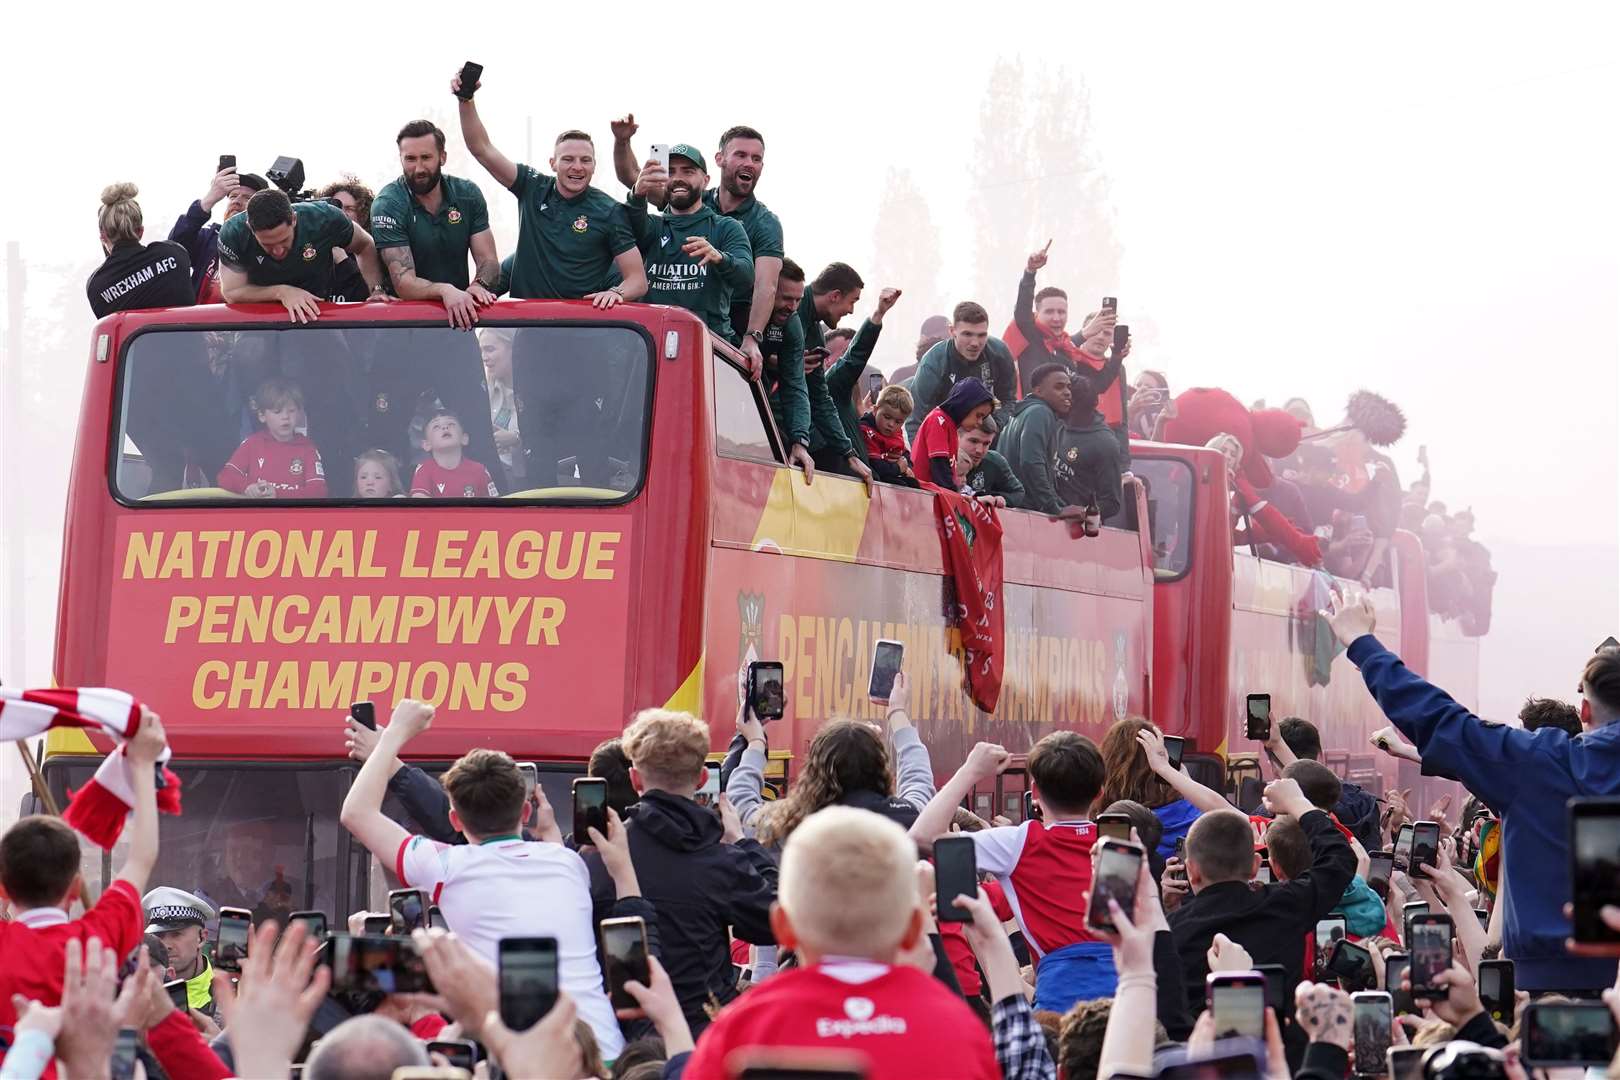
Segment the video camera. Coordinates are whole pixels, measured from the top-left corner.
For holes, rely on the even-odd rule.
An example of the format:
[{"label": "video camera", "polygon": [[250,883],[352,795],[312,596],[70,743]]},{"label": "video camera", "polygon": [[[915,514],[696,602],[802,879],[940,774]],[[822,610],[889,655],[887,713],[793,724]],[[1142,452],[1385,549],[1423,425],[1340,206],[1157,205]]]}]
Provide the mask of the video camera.
[{"label": "video camera", "polygon": [[286,194],[291,202],[295,203],[315,199],[314,189],[304,189],[305,169],[301,159],[284,156],[277,158],[273,164],[265,173],[267,180]]}]

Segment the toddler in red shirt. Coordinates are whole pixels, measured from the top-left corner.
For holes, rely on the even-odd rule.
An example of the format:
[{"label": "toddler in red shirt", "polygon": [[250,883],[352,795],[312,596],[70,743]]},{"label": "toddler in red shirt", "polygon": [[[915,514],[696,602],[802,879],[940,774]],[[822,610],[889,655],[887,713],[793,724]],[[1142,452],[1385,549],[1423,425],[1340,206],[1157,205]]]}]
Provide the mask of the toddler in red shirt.
[{"label": "toddler in red shirt", "polygon": [[869,811],[835,805],[810,816],[794,831],[785,848],[771,925],[780,946],[796,950],[803,966],[777,974],[727,1006],[701,1036],[683,1074],[686,1080],[723,1080],[751,1058],[768,1061],[773,1051],[864,1057],[869,1080],[948,1076],[965,1080],[995,1080],[1002,1075],[986,1028],[961,998],[926,972],[894,964],[898,955],[916,944],[925,930],[915,871],[916,847],[899,826]]},{"label": "toddler in red shirt", "polygon": [[217,482],[220,487],[237,494],[255,498],[324,498],[328,495],[322,462],[316,444],[296,429],[304,407],[301,389],[292,381],[279,377],[271,377],[259,385],[252,398],[262,428],[246,438],[218,474]]},{"label": "toddler in red shirt", "polygon": [[411,486],[411,497],[457,498],[496,497],[499,493],[486,468],[481,464],[465,456],[464,449],[470,441],[456,413],[440,407],[430,415],[425,426],[421,447],[432,456],[417,467]]},{"label": "toddler in red shirt", "polygon": [[881,481],[899,484],[914,476],[902,427],[914,409],[914,400],[905,386],[891,383],[880,392],[872,411],[860,417],[859,425],[874,476]]}]

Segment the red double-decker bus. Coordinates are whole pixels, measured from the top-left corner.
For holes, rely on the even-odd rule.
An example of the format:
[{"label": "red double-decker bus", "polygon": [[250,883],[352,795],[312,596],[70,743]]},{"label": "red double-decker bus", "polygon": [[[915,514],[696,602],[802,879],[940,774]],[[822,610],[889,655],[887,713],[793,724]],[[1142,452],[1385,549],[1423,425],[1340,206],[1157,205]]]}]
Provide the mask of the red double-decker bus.
[{"label": "red double-decker bus", "polygon": [[[348,912],[375,902],[386,879],[336,821],[356,766],[344,756],[343,719],[350,701],[426,698],[439,709],[432,730],[409,748],[431,770],[482,744],[537,762],[553,805],[566,814],[570,776],[641,707],[667,705],[709,718],[717,751],[728,742],[748,659],[784,662],[788,717],[771,727],[776,773],[791,782],[791,761],[827,717],[879,715],[865,700],[873,641],[903,640],[917,726],[943,778],[977,739],[998,740],[1019,754],[1054,727],[1100,735],[1116,718],[1141,714],[1193,740],[1194,761],[1213,784],[1240,750],[1241,694],[1266,688],[1286,710],[1314,717],[1342,761],[1377,715],[1353,671],[1324,647],[1312,606],[1327,579],[1231,552],[1224,467],[1214,451],[1151,444],[1136,448],[1132,527],[1078,540],[1067,525],[1022,510],[1003,513],[1005,679],[995,715],[976,710],[964,690],[955,634],[943,612],[944,572],[930,494],[791,471],[760,386],[747,378],[738,356],[684,311],[633,304],[601,312],[581,302],[504,301],[486,311],[479,336],[447,328],[437,305],[326,305],[317,324],[292,326],[279,308],[220,306],[115,314],[94,331],[69,494],[54,672],[59,685],[119,685],[163,713],[185,788],[185,815],[164,821],[158,881],[200,890],[221,903]],[[221,466],[258,427],[253,393],[270,376],[297,385],[307,434],[321,453],[328,493],[319,499],[245,499],[216,486]],[[388,450],[409,486],[427,416],[450,409],[469,435],[464,456],[486,467],[497,489],[455,498],[356,498],[352,460],[367,449]],[[58,795],[84,781],[106,748],[79,734],[51,736],[43,771]],[[512,375],[520,448],[495,440],[485,364]],[[1428,616],[1403,589],[1376,594],[1404,648]],[[972,798],[980,812],[1017,815],[1024,782],[1017,768]],[[86,873],[104,882],[112,859]]]}]

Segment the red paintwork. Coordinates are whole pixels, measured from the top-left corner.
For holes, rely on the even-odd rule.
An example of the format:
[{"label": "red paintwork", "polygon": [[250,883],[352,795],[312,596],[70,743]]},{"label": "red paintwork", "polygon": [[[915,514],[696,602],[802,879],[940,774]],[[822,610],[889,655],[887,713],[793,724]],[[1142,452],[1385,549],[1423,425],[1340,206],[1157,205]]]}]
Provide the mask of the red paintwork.
[{"label": "red paintwork", "polygon": [[[1007,663],[1003,705],[992,718],[968,702],[940,611],[941,557],[928,495],[881,485],[869,505],[855,482],[826,476],[809,489],[779,466],[718,455],[713,417],[714,379],[737,374],[712,356],[701,322],[681,311],[633,304],[602,313],[581,302],[503,301],[485,317],[636,323],[653,334],[655,394],[645,486],[636,500],[619,507],[426,508],[409,502],[287,511],[265,506],[179,509],[158,503],[130,509],[112,499],[107,476],[116,361],[128,335],[145,326],[280,325],[281,309],[212,307],[115,315],[98,324],[85,387],[66,517],[55,670],[62,686],[116,682],[160,708],[180,757],[329,759],[343,754],[340,709],[198,710],[191,699],[191,671],[220,650],[162,644],[163,609],[177,586],[121,580],[122,541],[133,529],[377,529],[381,548],[398,547],[405,531],[579,528],[622,532],[616,578],[596,594],[578,593],[577,636],[557,650],[462,649],[468,660],[517,658],[535,671],[523,709],[499,716],[448,708],[412,752],[445,759],[481,743],[539,760],[580,759],[638,708],[670,701],[703,659],[697,699],[723,747],[738,703],[737,672],[750,656],[781,659],[787,668],[790,715],[772,743],[802,755],[818,723],[832,715],[878,716],[864,696],[874,638],[906,640],[916,722],[943,776],[980,737],[1023,751],[1053,727],[1074,727],[1096,737],[1118,716],[1145,713],[1207,753],[1241,749],[1242,695],[1253,689],[1272,692],[1277,716],[1299,713],[1317,720],[1329,749],[1360,752],[1381,717],[1341,655],[1326,685],[1310,685],[1309,654],[1321,584],[1303,569],[1266,563],[1230,548],[1225,472],[1218,453],[1191,447],[1133,444],[1137,456],[1177,458],[1195,469],[1191,566],[1181,580],[1153,584],[1148,537],[1112,529],[1089,542],[1036,514],[1004,512]],[[1419,571],[1401,573],[1402,589],[1377,592],[1386,643],[1432,660],[1436,678],[1470,704],[1477,692],[1477,643],[1428,626]],[[443,320],[436,304],[325,306],[323,325]],[[454,648],[400,646],[382,659],[453,660]],[[531,586],[499,580],[478,585],[474,595],[528,596]],[[361,591],[355,583],[325,586],[268,579],[260,589]],[[273,659],[325,656],[322,651],[277,645]],[[1396,544],[1402,560],[1422,559],[1414,537]],[[679,335],[678,357],[662,359],[664,335]],[[409,591],[405,583],[388,579],[366,587]]]}]

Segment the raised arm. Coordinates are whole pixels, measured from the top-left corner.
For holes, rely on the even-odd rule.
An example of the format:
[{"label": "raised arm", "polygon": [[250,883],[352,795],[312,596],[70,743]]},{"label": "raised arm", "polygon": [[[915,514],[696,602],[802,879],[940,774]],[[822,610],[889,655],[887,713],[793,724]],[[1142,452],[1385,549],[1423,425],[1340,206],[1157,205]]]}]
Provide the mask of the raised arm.
[{"label": "raised arm", "polygon": [[[518,177],[518,166],[493,146],[473,100],[469,98],[463,99],[458,97],[458,112],[464,144],[479,163],[504,187],[510,189],[516,184]],[[453,94],[461,90],[459,72],[451,81],[451,90]]]},{"label": "raised arm", "polygon": [[631,146],[631,138],[640,130],[632,112],[609,123],[614,138],[613,149],[613,161],[617,178],[628,189],[635,189],[640,170],[637,158]]},{"label": "raised arm", "polygon": [[157,858],[159,847],[155,779],[156,763],[166,743],[166,735],[159,716],[143,706],[140,727],[124,749],[132,778],[133,811],[128,830],[129,848],[118,879],[128,882],[137,894],[143,893]]},{"label": "raised arm", "polygon": [[1233,809],[1231,804],[1221,795],[1199,783],[1183,770],[1171,768],[1163,734],[1151,727],[1138,732],[1137,739],[1152,771],[1172,787],[1176,792],[1202,812],[1209,812]]},{"label": "raised arm", "polygon": [[354,780],[341,808],[340,823],[386,866],[392,865],[402,846],[411,836],[403,827],[383,813],[382,806],[393,764],[402,749],[413,736],[429,728],[434,714],[433,706],[411,699],[404,699],[395,707],[390,722]]},{"label": "raised arm", "polygon": [[925,850],[931,849],[933,842],[948,832],[957,807],[967,798],[976,784],[994,777],[1005,769],[1010,760],[1010,754],[1000,745],[981,742],[976,744],[963,765],[924,807],[909,832],[914,841]]},{"label": "raised arm", "polygon": [[886,712],[894,752],[897,796],[916,808],[919,812],[926,807],[936,794],[930,754],[912,723],[909,713],[909,681],[904,672],[897,672]]},{"label": "raised arm", "polygon": [[1014,307],[1014,323],[1029,344],[1040,344],[1042,340],[1041,331],[1035,319],[1034,302],[1035,285],[1037,272],[1046,265],[1051,241],[1049,240],[1044,248],[1028,257],[1025,271],[1020,280]]}]

